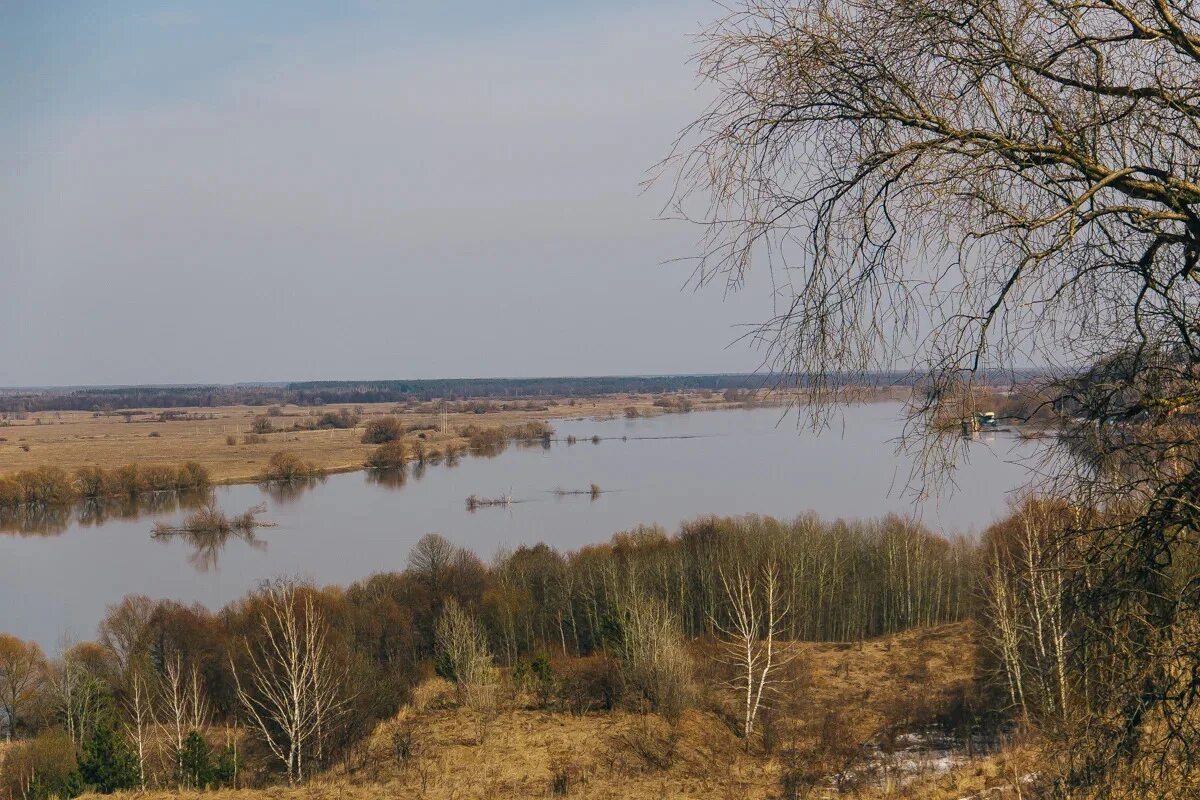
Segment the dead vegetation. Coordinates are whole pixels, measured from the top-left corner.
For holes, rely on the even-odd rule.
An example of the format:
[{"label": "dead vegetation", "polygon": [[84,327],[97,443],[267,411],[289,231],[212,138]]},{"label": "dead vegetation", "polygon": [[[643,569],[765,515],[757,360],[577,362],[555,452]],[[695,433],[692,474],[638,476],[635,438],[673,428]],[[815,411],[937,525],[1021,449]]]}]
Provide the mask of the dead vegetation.
[{"label": "dead vegetation", "polygon": [[[775,742],[759,736],[748,749],[721,692],[706,691],[674,720],[629,708],[573,710],[553,698],[580,685],[566,677],[582,668],[577,659],[550,660],[548,679],[554,686],[548,697],[512,677],[504,678],[491,714],[480,714],[454,682],[434,677],[414,689],[409,704],[380,725],[344,763],[294,789],[140,794],[148,800],[170,797],[222,800],[418,797],[440,800],[452,798],[518,798],[552,796],[648,800],[725,797],[755,800],[828,797],[840,794],[861,798],[1001,798],[1030,774],[1033,755],[1021,748],[965,757],[946,770],[931,758],[912,774],[876,774],[863,766],[876,752],[868,743],[893,724],[934,724],[938,714],[947,714],[976,678],[975,644],[969,623],[909,632],[853,645],[796,644],[793,690],[762,727],[774,727]],[[706,674],[721,667],[706,644],[698,643],[691,650]],[[897,706],[897,697],[920,697],[926,717]],[[457,658],[477,661],[478,646],[469,646]],[[463,622],[458,642],[471,642],[470,623]]]},{"label": "dead vegetation", "polygon": [[238,515],[230,517],[217,507],[214,500],[210,499],[208,503],[191,513],[178,526],[160,521],[155,523],[152,536],[161,537],[179,534],[229,534],[235,532],[249,532],[262,527],[273,527],[274,523],[259,519],[266,511],[266,504],[259,504]]},{"label": "dead vegetation", "polygon": [[[540,426],[557,418],[612,417],[631,405],[654,414],[652,395],[616,394],[602,397],[555,400],[494,402],[484,417],[474,413],[471,401],[414,403],[397,406],[393,403],[280,408],[277,414],[265,411],[274,432],[259,434],[252,430],[264,411],[262,406],[235,405],[211,408],[141,409],[128,412],[132,425],[124,422],[125,412],[60,411],[40,416],[18,412],[0,420],[5,432],[0,443],[0,483],[19,472],[40,467],[56,467],[71,475],[81,467],[96,466],[108,471],[131,461],[144,464],[180,464],[191,460],[203,465],[215,483],[249,483],[259,481],[275,448],[256,446],[239,447],[245,436],[259,436],[308,460],[328,473],[361,469],[374,445],[361,441],[368,427],[379,418],[394,417],[404,425],[402,439],[413,448],[417,440],[444,455],[448,448],[465,449],[469,442],[458,433],[486,419],[488,427],[507,427],[537,444],[545,430]],[[695,408],[716,409],[732,407],[720,397],[694,395]],[[538,424],[526,431],[529,422]]]}]

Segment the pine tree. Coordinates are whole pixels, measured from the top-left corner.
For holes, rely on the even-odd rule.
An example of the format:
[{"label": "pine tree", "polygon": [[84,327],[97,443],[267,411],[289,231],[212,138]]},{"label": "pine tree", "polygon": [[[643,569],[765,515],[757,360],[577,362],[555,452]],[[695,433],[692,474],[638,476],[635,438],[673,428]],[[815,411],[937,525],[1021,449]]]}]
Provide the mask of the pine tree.
[{"label": "pine tree", "polygon": [[216,770],[213,760],[213,754],[211,748],[199,732],[193,730],[187,735],[180,756],[180,765],[182,772],[182,781],[184,785],[199,789],[208,788],[216,783]]},{"label": "pine tree", "polygon": [[116,727],[115,721],[110,717],[98,721],[84,745],[79,761],[79,773],[84,783],[99,793],[109,793],[138,786],[139,776],[136,756]]}]

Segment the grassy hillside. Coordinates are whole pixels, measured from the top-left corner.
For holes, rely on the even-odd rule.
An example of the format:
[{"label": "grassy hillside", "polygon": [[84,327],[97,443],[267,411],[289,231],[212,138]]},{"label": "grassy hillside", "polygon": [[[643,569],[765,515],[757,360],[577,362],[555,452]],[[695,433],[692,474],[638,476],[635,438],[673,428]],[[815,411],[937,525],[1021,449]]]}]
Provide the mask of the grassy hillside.
[{"label": "grassy hillside", "polygon": [[[556,796],[629,799],[819,797],[839,791],[858,797],[1002,797],[1026,773],[1019,749],[987,754],[929,752],[911,746],[911,734],[938,724],[948,731],[973,699],[979,664],[973,628],[967,623],[909,632],[853,645],[796,644],[791,683],[773,702],[769,735],[749,749],[735,732],[737,715],[730,692],[709,688],[702,702],[676,721],[625,711],[573,713],[543,706],[533,694],[507,684],[495,712],[483,714],[461,707],[450,684],[435,678],[425,682],[395,717],[382,723],[347,762],[301,787],[231,790],[203,793],[205,798],[380,798],[384,797],[469,798],[518,798]],[[199,797],[197,793],[162,792],[138,795],[146,798]],[[704,675],[707,686],[720,675]]]}]

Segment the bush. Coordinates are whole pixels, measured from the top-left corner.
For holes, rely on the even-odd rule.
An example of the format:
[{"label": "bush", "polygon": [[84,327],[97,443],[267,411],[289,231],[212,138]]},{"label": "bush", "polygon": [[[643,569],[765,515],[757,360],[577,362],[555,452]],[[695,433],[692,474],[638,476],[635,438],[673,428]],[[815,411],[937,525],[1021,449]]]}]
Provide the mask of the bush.
[{"label": "bush", "polygon": [[78,772],[74,746],[67,733],[57,730],[41,734],[34,738],[12,746],[0,765],[0,793],[7,797],[35,800],[47,800],[52,797],[73,797],[81,793],[84,788]]},{"label": "bush", "polygon": [[691,705],[694,693],[693,664],[677,619],[668,607],[656,598],[641,596],[630,603],[623,620],[619,621],[618,642],[623,680],[630,689],[648,701],[654,710],[670,719],[676,719]]},{"label": "bush", "polygon": [[268,438],[260,434],[250,433],[244,435],[242,440],[244,445],[250,445],[266,443]]},{"label": "bush", "polygon": [[0,508],[12,508],[24,504],[24,495],[22,485],[14,478],[4,477],[0,479]]},{"label": "bush", "polygon": [[646,716],[637,721],[631,728],[616,736],[616,749],[636,758],[636,766],[653,770],[668,770],[678,758],[678,746],[681,736],[676,728],[657,718]]},{"label": "bush", "polygon": [[115,493],[115,487],[109,474],[104,470],[98,467],[84,467],[77,470],[75,476],[75,483],[78,494],[81,498],[91,500],[105,498]]},{"label": "bush", "polygon": [[318,477],[323,474],[320,468],[310,462],[305,461],[295,454],[289,451],[281,451],[272,455],[262,478],[267,481],[286,481],[300,480]]},{"label": "bush", "polygon": [[400,420],[393,416],[389,416],[381,419],[369,421],[361,441],[366,444],[383,444],[399,440],[405,433],[404,427]]},{"label": "bush", "polygon": [[211,477],[208,469],[196,462],[187,462],[177,469],[177,479],[176,488],[185,491],[191,491],[205,489],[211,485]]},{"label": "bush", "polygon": [[614,662],[605,657],[590,657],[569,660],[558,666],[555,689],[561,709],[574,714],[583,714],[598,710],[611,710],[615,708],[620,692],[620,679]]},{"label": "bush", "polygon": [[225,437],[226,445],[230,446],[234,446],[238,443],[237,435],[230,434]]},{"label": "bush", "polygon": [[367,468],[379,470],[404,468],[407,457],[407,448],[402,441],[388,441],[374,450],[366,462]]},{"label": "bush", "polygon": [[266,416],[256,416],[251,427],[251,431],[256,434],[266,434],[274,432],[275,428],[270,418]]},{"label": "bush", "polygon": [[355,427],[358,423],[359,419],[357,415],[346,409],[342,409],[336,412],[326,412],[319,417],[315,427],[322,429],[346,429]]},{"label": "bush", "polygon": [[140,468],[135,464],[130,464],[114,469],[111,474],[114,487],[114,493],[135,497],[146,490],[146,486],[144,482]]},{"label": "bush", "polygon": [[148,465],[141,468],[143,485],[147,491],[158,492],[171,491],[178,488],[179,468],[166,465]]},{"label": "bush", "polygon": [[76,497],[72,482],[64,470],[57,467],[40,467],[17,474],[17,481],[21,485],[25,505],[44,506],[64,504],[72,502]]}]

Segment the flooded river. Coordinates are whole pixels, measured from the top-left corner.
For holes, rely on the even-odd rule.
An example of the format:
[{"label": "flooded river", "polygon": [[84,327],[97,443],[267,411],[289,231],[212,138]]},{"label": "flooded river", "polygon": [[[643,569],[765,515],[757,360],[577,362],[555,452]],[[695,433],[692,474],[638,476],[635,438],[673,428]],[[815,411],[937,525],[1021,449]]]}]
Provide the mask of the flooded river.
[{"label": "flooded river", "polygon": [[[265,502],[272,527],[207,548],[179,537],[151,539],[153,522],[180,520],[186,513],[173,503],[136,514],[90,514],[75,510],[47,520],[7,521],[0,529],[0,630],[36,640],[53,652],[64,637],[91,638],[106,606],[133,592],[218,608],[271,576],[296,574],[326,584],[345,584],[375,572],[403,569],[409,549],[424,533],[437,532],[487,558],[504,548],[544,541],[565,551],[608,539],[612,533],[642,523],[658,523],[671,532],[683,520],[702,515],[758,513],[788,518],[811,510],[826,518],[864,518],[893,512],[918,517],[935,531],[976,534],[1004,512],[1011,493],[1029,477],[1021,461],[1035,446],[1001,433],[971,443],[952,492],[919,503],[903,490],[910,473],[909,459],[897,453],[894,441],[900,430],[898,405],[876,404],[850,407],[832,428],[816,436],[776,408],[664,415],[653,418],[557,421],[555,440],[547,447],[510,447],[495,457],[463,457],[457,464],[407,470],[403,479],[379,480],[360,472],[332,476],[306,490],[287,492],[247,484],[216,489],[217,504],[232,514]],[[468,511],[464,500],[472,494],[482,497],[512,496],[513,504]],[[594,498],[588,493],[557,495],[554,490],[587,490],[594,482],[604,491]]]}]

